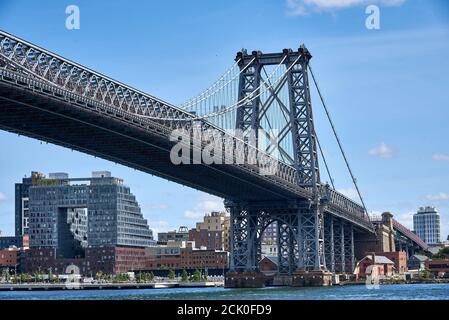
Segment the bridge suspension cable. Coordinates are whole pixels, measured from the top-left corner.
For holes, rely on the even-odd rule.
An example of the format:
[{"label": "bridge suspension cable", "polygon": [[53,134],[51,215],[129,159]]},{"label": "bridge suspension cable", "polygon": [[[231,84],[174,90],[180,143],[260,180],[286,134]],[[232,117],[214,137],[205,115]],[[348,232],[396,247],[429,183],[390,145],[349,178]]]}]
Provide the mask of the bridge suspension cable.
[{"label": "bridge suspension cable", "polygon": [[[220,116],[233,111],[244,104],[252,101],[260,96],[264,93],[269,90],[282,79],[283,79],[300,58],[300,56],[274,81],[270,83],[270,79],[272,79],[286,60],[287,56],[286,55],[270,74],[267,78],[262,80],[260,85],[252,91],[258,93],[249,97],[251,98],[246,97],[241,99],[235,103],[218,111],[198,115],[198,110],[201,112],[202,107],[200,102],[200,104],[195,111],[191,110],[192,118],[186,119],[165,118],[153,117],[155,116],[139,115],[139,116],[156,120],[173,121],[189,121],[202,120],[214,117]],[[262,85],[265,87],[261,90]]]},{"label": "bridge suspension cable", "polygon": [[[234,110],[243,105],[243,103],[248,103],[259,97],[263,93],[271,89],[273,85],[280,81],[287,73],[293,66],[294,64],[288,69],[271,84],[266,84],[275,74],[283,64],[283,63],[288,56],[284,56],[284,57],[273,72],[264,80],[262,82],[258,87],[253,90],[253,92],[259,92],[255,95],[251,95],[249,99],[246,97],[241,99],[234,104],[220,111],[214,113],[206,114],[199,118],[204,119],[220,115]],[[267,87],[261,91],[260,89],[263,85]],[[300,59],[299,58],[295,62]]]},{"label": "bridge suspension cable", "polygon": [[[198,95],[190,99],[184,103],[180,105],[180,109],[186,110],[190,107],[196,105],[201,102],[209,98],[215,94],[223,89],[236,79],[239,75],[247,69],[255,59],[255,56],[248,64],[237,73],[237,72],[229,79],[227,79],[229,74],[232,72],[241,60],[242,59],[238,59],[230,69],[226,72],[213,84],[207,89]],[[225,82],[217,89],[214,88],[221,82]],[[213,92],[209,92],[213,90],[211,89],[215,89]]]},{"label": "bridge suspension cable", "polygon": [[362,196],[358,186],[357,181],[352,171],[345,153],[341,142],[339,137],[337,133],[332,119],[329,111],[327,107],[318,85],[317,81],[312,70],[311,64],[309,63],[308,67],[321,102],[326,114],[328,120],[331,126],[334,136],[335,137],[340,151],[342,155],[347,168],[357,192],[359,198],[366,213],[369,214],[366,207]]}]

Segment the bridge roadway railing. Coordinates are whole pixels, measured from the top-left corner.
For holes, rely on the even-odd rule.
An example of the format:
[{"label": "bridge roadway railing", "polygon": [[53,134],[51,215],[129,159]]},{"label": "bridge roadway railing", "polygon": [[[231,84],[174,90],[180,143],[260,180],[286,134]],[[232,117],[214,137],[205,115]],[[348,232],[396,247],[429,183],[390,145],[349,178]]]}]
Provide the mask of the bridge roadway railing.
[{"label": "bridge roadway railing", "polygon": [[351,221],[361,225],[366,228],[373,229],[369,216],[364,208],[364,207],[353,201],[347,197],[338,192],[334,190],[329,188],[328,186],[324,186],[323,191],[324,194],[327,199],[328,206],[328,210],[332,213],[343,216]]}]

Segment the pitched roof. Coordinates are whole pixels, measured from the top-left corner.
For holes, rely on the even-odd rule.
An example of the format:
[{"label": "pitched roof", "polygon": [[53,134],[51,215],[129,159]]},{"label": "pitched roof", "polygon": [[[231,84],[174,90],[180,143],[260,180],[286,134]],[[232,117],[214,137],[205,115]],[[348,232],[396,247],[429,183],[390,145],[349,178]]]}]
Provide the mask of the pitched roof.
[{"label": "pitched roof", "polygon": [[[391,260],[384,256],[380,256],[376,255],[375,258],[375,263],[382,264],[395,264]],[[371,255],[367,255],[369,256],[364,257],[372,260],[372,256]]]},{"label": "pitched roof", "polygon": [[418,259],[418,260],[423,262],[429,260],[429,258],[427,256],[423,255],[416,254],[414,255],[411,257],[410,256],[410,260],[411,258],[415,258]]},{"label": "pitched roof", "polygon": [[261,260],[266,259],[268,259],[275,264],[278,265],[278,257],[276,256],[266,256]]}]

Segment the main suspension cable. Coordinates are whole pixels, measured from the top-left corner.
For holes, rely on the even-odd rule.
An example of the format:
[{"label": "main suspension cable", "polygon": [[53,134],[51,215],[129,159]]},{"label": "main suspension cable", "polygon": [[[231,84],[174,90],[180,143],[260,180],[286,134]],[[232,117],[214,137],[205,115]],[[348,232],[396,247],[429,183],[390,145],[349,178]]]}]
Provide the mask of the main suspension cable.
[{"label": "main suspension cable", "polygon": [[342,146],[341,142],[337,133],[330,114],[320,90],[317,82],[312,70],[310,63],[309,63],[308,67],[314,83],[323,106],[327,117],[332,129],[333,133],[335,137],[341,153],[345,162],[347,168],[351,177],[353,183],[355,187],[360,200],[365,211],[368,214],[367,208],[366,207],[362,196],[357,184],[357,180],[354,175],[352,171]]}]

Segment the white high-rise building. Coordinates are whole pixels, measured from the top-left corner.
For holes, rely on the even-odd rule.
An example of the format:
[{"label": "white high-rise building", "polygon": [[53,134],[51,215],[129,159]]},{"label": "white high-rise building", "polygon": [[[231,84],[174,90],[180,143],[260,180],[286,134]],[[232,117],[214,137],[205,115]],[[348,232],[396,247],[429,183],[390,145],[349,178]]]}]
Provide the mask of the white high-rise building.
[{"label": "white high-rise building", "polygon": [[427,207],[421,207],[418,211],[413,217],[414,230],[417,235],[428,244],[437,244],[441,243],[440,232],[440,217],[435,207],[425,206]]}]

